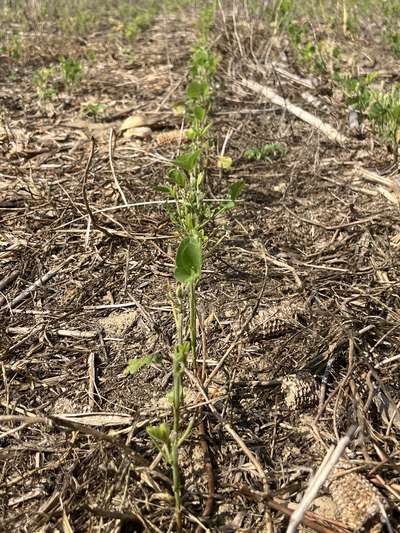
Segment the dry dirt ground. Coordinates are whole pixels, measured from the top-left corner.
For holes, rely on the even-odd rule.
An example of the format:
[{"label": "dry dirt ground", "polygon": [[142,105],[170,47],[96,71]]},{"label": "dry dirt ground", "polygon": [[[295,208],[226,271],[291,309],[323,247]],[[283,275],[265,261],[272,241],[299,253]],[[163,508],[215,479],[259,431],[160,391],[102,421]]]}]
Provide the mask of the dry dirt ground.
[{"label": "dry dirt ground", "polygon": [[[177,238],[155,186],[163,182],[166,169],[179,148],[176,139],[169,142],[159,134],[181,128],[182,117],[173,112],[174,105],[184,98],[190,52],[196,35],[192,12],[160,17],[132,45],[118,46],[104,31],[82,38],[65,39],[54,33],[25,32],[23,52],[17,64],[2,54],[0,76],[0,216],[1,352],[0,423],[0,531],[35,532],[174,531],[169,469],[158,458],[144,428],[169,416],[165,396],[171,385],[171,348],[174,343],[174,328],[168,292],[174,288],[173,269]],[[256,23],[229,19],[229,12],[216,29],[213,45],[220,58],[212,117],[215,155],[229,136],[225,152],[234,159],[233,169],[222,173],[211,157],[207,183],[209,197],[224,195],[229,183],[241,178],[247,185],[238,206],[212,229],[214,241],[225,236],[211,251],[199,291],[201,351],[207,376],[224,356],[225,360],[209,384],[207,402],[188,378],[185,415],[198,412],[198,422],[180,455],[184,480],[185,531],[285,531],[289,515],[327,451],[353,424],[358,428],[345,454],[346,465],[369,481],[388,503],[389,519],[394,531],[399,531],[400,455],[398,444],[400,421],[396,405],[400,398],[398,355],[400,335],[400,245],[399,198],[390,155],[368,132],[356,138],[347,127],[347,106],[326,79],[305,82],[284,42],[277,43]],[[66,92],[61,85],[53,101],[40,102],[32,85],[33,72],[66,52],[82,59],[86,71],[82,82]],[[255,79],[338,129],[347,139],[342,145],[327,139],[322,133],[243,86],[243,79]],[[355,531],[341,507],[328,517],[318,503],[311,531]],[[140,140],[119,133],[122,120],[137,112],[146,116],[154,135]],[[288,153],[270,161],[247,161],[243,156],[244,149],[275,141],[285,146]],[[308,385],[302,402],[290,400],[285,385],[294,373]],[[129,359],[157,353],[157,361],[133,375],[124,374]],[[81,103],[89,101],[106,103],[107,108],[97,121],[82,116]],[[394,61],[385,68],[394,76],[400,65]],[[96,53],[96,61],[87,60],[89,48]],[[382,52],[374,45],[369,52],[377,57]],[[320,493],[333,500],[326,485]],[[241,445],[228,429],[243,440]]]}]

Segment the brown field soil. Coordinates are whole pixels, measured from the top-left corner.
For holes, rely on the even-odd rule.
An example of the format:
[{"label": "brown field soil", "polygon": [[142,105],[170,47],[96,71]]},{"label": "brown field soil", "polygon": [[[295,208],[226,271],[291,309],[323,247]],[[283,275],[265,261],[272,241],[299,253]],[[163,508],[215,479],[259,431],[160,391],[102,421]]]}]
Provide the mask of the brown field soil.
[{"label": "brown field soil", "polygon": [[[196,38],[195,12],[187,11],[160,16],[132,43],[113,39],[107,28],[84,37],[64,37],[50,28],[24,29],[21,54],[17,60],[0,53],[0,366],[0,530],[21,532],[174,531],[170,469],[159,459],[145,429],[170,417],[165,397],[171,386],[171,352],[175,339],[169,292],[174,290],[173,266],[178,239],[156,186],[163,182],[167,167],[180,150],[178,133],[162,137],[183,127],[183,118],[173,110],[184,99],[191,47]],[[347,104],[327,75],[312,75],[299,65],[286,41],[243,13],[233,16],[227,7],[224,19],[219,15],[211,40],[220,59],[212,111],[213,154],[209,162],[206,190],[209,198],[223,197],[229,184],[242,178],[247,185],[236,207],[210,229],[214,245],[210,247],[199,292],[199,358],[208,377],[224,356],[204,395],[188,376],[184,419],[197,412],[195,427],[180,453],[184,485],[184,531],[286,532],[289,516],[329,449],[355,424],[356,430],[342,460],[386,500],[392,531],[399,531],[400,464],[399,365],[400,317],[400,185],[392,156],[366,123],[361,134],[349,130]],[[57,79],[57,93],[51,100],[40,100],[32,83],[33,73],[67,55],[79,58],[84,68],[83,80],[70,88]],[[301,531],[354,531],[354,527],[327,484],[320,491],[336,508],[328,514],[320,497],[306,517]],[[328,139],[322,132],[248,88],[244,80],[257,81],[338,130],[346,138],[342,144]],[[340,43],[353,53],[365,73],[386,53],[384,79],[395,79],[400,65],[373,37]],[[287,151],[268,160],[250,161],[243,156],[247,148],[268,143],[281,143]],[[141,113],[148,137],[136,138],[119,131],[123,119]],[[130,359],[157,353],[154,363],[129,376],[124,372]],[[224,143],[234,166],[228,171],[219,170],[216,157]],[[82,113],[84,103],[105,104],[96,120]]]}]

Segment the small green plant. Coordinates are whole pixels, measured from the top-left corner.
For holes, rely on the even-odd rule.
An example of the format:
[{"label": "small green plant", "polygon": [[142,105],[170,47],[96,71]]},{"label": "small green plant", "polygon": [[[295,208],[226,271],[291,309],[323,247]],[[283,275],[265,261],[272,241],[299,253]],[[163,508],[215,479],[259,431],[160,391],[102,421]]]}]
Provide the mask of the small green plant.
[{"label": "small green plant", "polygon": [[190,74],[191,80],[187,88],[186,116],[190,124],[187,137],[191,142],[191,148],[177,157],[167,175],[169,183],[158,188],[162,192],[167,193],[175,202],[174,206],[169,208],[169,214],[171,219],[179,229],[181,235],[195,235],[202,241],[206,240],[205,226],[210,223],[236,203],[237,195],[230,189],[226,198],[221,203],[212,205],[204,201],[204,186],[209,148],[209,134],[211,126],[209,119],[209,113],[213,98],[212,83],[217,67],[217,60],[214,54],[205,46],[202,40],[193,49],[190,64]]},{"label": "small green plant", "polygon": [[211,2],[207,5],[199,12],[199,30],[200,36],[199,41],[207,43],[210,32],[214,24],[215,18],[215,2]]},{"label": "small green plant", "polygon": [[20,59],[22,55],[22,44],[21,37],[17,34],[13,33],[10,37],[6,33],[0,32],[0,53],[7,55],[16,61]]},{"label": "small green plant", "polygon": [[340,57],[341,53],[340,48],[329,41],[320,40],[322,41],[307,41],[303,47],[299,47],[298,52],[300,61],[305,65],[313,72],[318,73],[316,74],[328,73],[336,77],[340,69]]},{"label": "small green plant", "polygon": [[321,52],[321,44],[309,39],[305,25],[300,25],[295,22],[290,22],[287,27],[287,32],[289,40],[297,60],[302,64],[312,71],[320,73],[326,70],[325,62]]},{"label": "small green plant", "polygon": [[94,120],[98,119],[103,112],[104,112],[107,107],[106,105],[101,103],[95,102],[86,102],[81,105],[82,113],[88,117],[93,118]]},{"label": "small green plant", "polygon": [[295,21],[288,23],[287,30],[287,35],[296,59],[309,70],[318,74],[328,73],[335,76],[340,69],[340,61],[341,51],[334,41],[327,39],[316,40],[311,32],[311,28],[306,24],[299,24]]},{"label": "small green plant", "polygon": [[37,94],[40,99],[45,100],[52,99],[57,93],[54,85],[55,67],[44,67],[35,71],[32,81],[33,85],[36,89]]},{"label": "small green plant", "polygon": [[17,73],[16,71],[12,71],[8,74],[7,78],[9,81],[14,82],[17,80],[18,76],[17,77]]},{"label": "small green plant", "polygon": [[96,21],[96,17],[94,11],[84,10],[78,10],[76,14],[72,19],[72,26],[73,32],[79,35],[85,35],[91,31],[95,26]]},{"label": "small green plant", "polygon": [[272,10],[270,16],[272,20],[272,23],[276,30],[281,30],[288,26],[291,22],[294,16],[295,0],[278,0],[271,4],[273,5]]},{"label": "small green plant", "polygon": [[151,24],[157,12],[156,6],[149,5],[146,10],[133,7],[129,15],[127,15],[126,19],[123,24],[123,34],[127,39],[132,40],[136,39],[138,35],[148,28]]},{"label": "small green plant", "polygon": [[[168,210],[171,220],[176,226],[180,240],[175,261],[175,279],[177,286],[175,298],[171,300],[176,329],[177,342],[173,354],[173,388],[168,397],[172,407],[173,423],[172,430],[166,422],[146,428],[154,444],[172,469],[176,531],[182,532],[182,490],[179,466],[179,449],[188,437],[194,424],[194,417],[187,423],[186,428],[182,429],[182,410],[184,399],[184,385],[183,380],[185,367],[190,364],[193,371],[197,375],[197,298],[196,291],[201,279],[203,256],[207,251],[209,240],[207,226],[223,213],[234,207],[244,185],[242,181],[233,183],[229,188],[227,198],[215,203],[206,202],[204,184],[206,179],[210,148],[210,134],[211,124],[209,117],[213,94],[213,81],[217,66],[217,60],[206,44],[206,29],[202,34],[192,53],[190,65],[190,79],[186,93],[186,119],[191,126],[187,135],[191,143],[188,149],[177,156],[173,161],[167,173],[167,183],[158,187],[159,191],[167,194],[174,202]],[[231,160],[226,156],[220,156],[218,161],[223,163],[223,169],[229,171]],[[200,27],[208,28],[212,22],[207,13]]]},{"label": "small green plant", "polygon": [[269,160],[276,159],[285,155],[287,151],[285,146],[278,143],[273,143],[269,144],[265,144],[259,147],[252,147],[245,150],[243,154],[243,158],[250,160]]},{"label": "small green plant", "polygon": [[400,57],[400,33],[398,32],[386,32],[385,36],[385,40],[389,46],[391,50],[396,57]]},{"label": "small green plant", "polygon": [[[210,83],[215,76],[218,64],[217,57],[206,46],[199,44],[193,48],[190,65],[190,69],[191,77],[193,81],[199,80]],[[197,98],[197,95],[193,96]]]},{"label": "small green plant", "polygon": [[397,0],[381,0],[381,6],[382,12],[386,20],[388,27],[391,22],[397,22],[400,16],[400,2]]},{"label": "small green plant", "polygon": [[398,152],[400,137],[400,87],[397,85],[392,87],[390,92],[372,91],[371,96],[371,103],[368,112],[368,117],[377,128],[380,136],[383,141],[388,142],[392,150],[396,163],[398,159]]},{"label": "small green plant", "polygon": [[59,66],[61,74],[62,79],[65,85],[69,88],[80,83],[83,78],[83,69],[82,65],[79,60],[62,56],[59,59]]},{"label": "small green plant", "polygon": [[[172,407],[173,421],[172,430],[167,422],[163,422],[157,426],[148,426],[147,431],[155,446],[160,452],[166,463],[172,466],[173,488],[175,503],[175,520],[178,533],[182,531],[182,490],[179,465],[179,450],[190,434],[194,423],[194,416],[183,430],[181,426],[182,410],[184,399],[184,387],[183,378],[188,354],[192,353],[192,363],[195,369],[196,344],[196,321],[197,315],[195,290],[201,276],[202,266],[202,253],[200,240],[196,237],[189,236],[182,240],[177,251],[175,263],[175,278],[178,285],[175,298],[172,302],[173,311],[177,334],[177,343],[172,355],[173,373],[173,386],[171,391],[167,394],[167,398]],[[154,356],[147,356],[129,361],[126,373],[134,373],[144,366],[154,362]],[[187,295],[189,300],[189,322],[188,331],[184,332],[184,302]],[[187,337],[191,340],[183,340]]]},{"label": "small green plant", "polygon": [[22,54],[22,45],[21,38],[18,34],[13,34],[11,38],[11,41],[8,48],[8,52],[10,56],[11,57],[15,60],[19,60],[21,58]]},{"label": "small green plant", "polygon": [[295,22],[291,22],[287,28],[287,32],[289,40],[291,44],[295,49],[299,49],[301,45],[304,40],[306,33],[305,25],[301,25]]},{"label": "small green plant", "polygon": [[367,110],[371,102],[372,94],[371,89],[371,85],[379,74],[375,73],[369,73],[368,75],[357,77],[338,77],[338,81],[341,86],[346,99],[346,103],[354,109],[358,111],[363,112]]},{"label": "small green plant", "polygon": [[158,359],[156,355],[149,355],[139,358],[135,358],[128,361],[128,365],[125,370],[125,374],[133,374],[137,373],[140,369],[153,363],[157,362],[157,358]]}]

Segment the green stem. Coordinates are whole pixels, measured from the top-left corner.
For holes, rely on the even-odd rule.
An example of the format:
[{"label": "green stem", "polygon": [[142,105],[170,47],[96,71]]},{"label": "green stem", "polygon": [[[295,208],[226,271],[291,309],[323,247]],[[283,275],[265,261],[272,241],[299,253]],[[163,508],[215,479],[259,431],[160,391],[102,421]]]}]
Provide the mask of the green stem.
[{"label": "green stem", "polygon": [[182,532],[182,515],[181,494],[181,490],[180,475],[178,461],[178,449],[176,445],[176,439],[172,446],[171,455],[171,459],[173,475],[173,489],[175,501],[175,514],[176,528],[178,533]]},{"label": "green stem", "polygon": [[190,284],[189,291],[190,317],[189,315],[190,340],[192,359],[193,371],[196,376],[196,351],[197,345],[196,322],[197,315],[196,300],[196,291],[195,282],[192,281]]},{"label": "green stem", "polygon": [[171,442],[171,463],[173,475],[173,488],[175,503],[175,517],[177,530],[179,533],[182,529],[181,518],[181,488],[179,466],[178,456],[179,448],[179,442],[178,444],[180,425],[180,411],[182,395],[182,375],[181,362],[179,359],[177,354],[175,353],[173,364],[174,395],[173,410],[173,430]]},{"label": "green stem", "polygon": [[[180,412],[183,394],[183,385],[182,380],[184,363],[181,359],[179,351],[175,351],[173,363],[173,390],[174,394],[173,409],[173,429],[171,441],[171,462],[173,477],[173,490],[175,502],[175,513],[176,529],[178,533],[182,532],[182,507],[181,484],[179,466],[179,443],[180,421]],[[178,347],[182,347],[183,341],[183,303],[184,295],[182,286],[180,286],[177,292],[178,302],[175,319],[176,322]]]},{"label": "green stem", "polygon": [[175,320],[177,331],[177,342],[178,346],[183,344],[183,339],[183,289],[182,285],[180,285],[177,292],[178,304],[178,308],[175,312]]},{"label": "green stem", "polygon": [[183,364],[180,351],[183,343],[183,308],[184,290],[182,285],[178,285],[176,293],[176,303],[172,300],[172,305],[177,334],[177,348],[174,352],[173,361],[173,430],[170,437],[170,452],[168,461],[171,463],[173,478],[173,490],[175,502],[175,515],[176,529],[178,533],[182,532],[182,520],[181,485],[179,467],[179,451],[180,411],[182,399],[182,392],[183,388],[182,379],[183,372],[182,367]]}]

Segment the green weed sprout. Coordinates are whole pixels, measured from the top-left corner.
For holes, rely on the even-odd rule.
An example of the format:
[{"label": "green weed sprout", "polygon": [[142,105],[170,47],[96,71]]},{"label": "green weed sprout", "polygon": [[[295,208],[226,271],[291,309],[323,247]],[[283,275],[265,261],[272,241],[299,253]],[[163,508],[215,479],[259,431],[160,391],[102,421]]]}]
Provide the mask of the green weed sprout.
[{"label": "green weed sprout", "polygon": [[80,35],[86,35],[91,29],[95,27],[96,19],[94,12],[90,12],[89,10],[78,10],[73,20],[73,28],[76,33]]},{"label": "green weed sprout", "polygon": [[59,60],[59,64],[61,75],[63,81],[67,87],[71,87],[80,83],[83,78],[83,68],[81,63],[77,60],[72,58],[60,57]]},{"label": "green weed sprout", "polygon": [[211,2],[200,10],[199,15],[199,42],[207,44],[209,37],[210,32],[213,26],[215,21],[216,9],[216,5],[215,1],[211,1]]},{"label": "green weed sprout", "polygon": [[377,73],[369,73],[368,75],[357,77],[339,77],[338,80],[341,86],[345,96],[347,104],[357,111],[361,112],[365,112],[368,108],[371,102],[372,94],[370,86],[377,77]]},{"label": "green weed sprout", "polygon": [[396,163],[398,160],[398,152],[400,137],[400,87],[396,84],[390,91],[386,93],[379,91],[373,91],[371,94],[371,104],[368,111],[368,117],[377,127],[379,135],[384,141],[388,142],[392,149]]},{"label": "green weed sprout", "polygon": [[16,34],[13,34],[11,40],[10,46],[8,51],[10,56],[11,57],[15,60],[17,60],[21,58],[22,54],[22,45],[20,36]]},{"label": "green weed sprout", "polygon": [[1,31],[0,36],[0,52],[5,54],[17,61],[21,58],[22,54],[22,50],[21,37],[17,34],[12,34],[11,38],[7,38],[7,35]]},{"label": "green weed sprout", "polygon": [[295,4],[294,0],[277,0],[274,5],[271,15],[273,20],[273,25],[277,31],[281,30],[289,25],[294,15],[294,10]]},{"label": "green weed sprout", "polygon": [[268,144],[265,144],[260,147],[252,147],[245,150],[243,154],[243,158],[250,160],[270,160],[275,159],[280,157],[286,154],[287,150],[285,146],[281,144],[277,143],[272,143]]},{"label": "green weed sprout", "polygon": [[128,9],[125,18],[123,28],[123,33],[126,38],[130,40],[136,39],[139,34],[149,27],[157,13],[158,10],[156,5],[154,6],[150,6],[145,10],[140,10],[137,8],[132,6],[132,9]]},{"label": "green weed sprout", "polygon": [[400,57],[400,33],[396,32],[386,32],[385,36],[385,40],[389,46],[391,50],[396,57]]},{"label": "green weed sprout", "polygon": [[82,107],[82,111],[87,117],[91,117],[95,120],[103,113],[107,106],[105,104],[94,102],[87,102],[82,104],[81,109]]},{"label": "green weed sprout", "polygon": [[52,99],[57,93],[53,83],[54,78],[55,74],[55,67],[49,67],[47,68],[42,68],[37,70],[34,74],[32,81],[33,84],[36,89],[37,94],[40,99],[45,100]]}]

